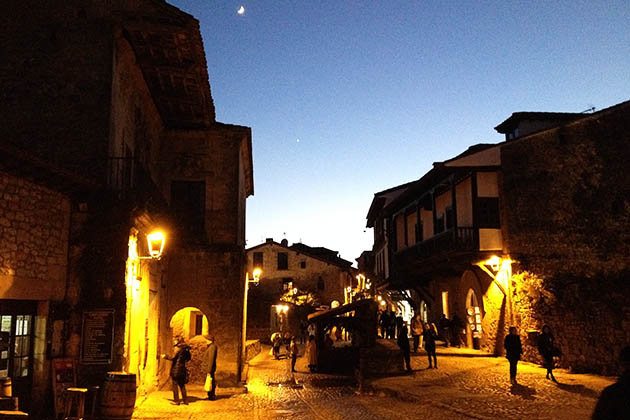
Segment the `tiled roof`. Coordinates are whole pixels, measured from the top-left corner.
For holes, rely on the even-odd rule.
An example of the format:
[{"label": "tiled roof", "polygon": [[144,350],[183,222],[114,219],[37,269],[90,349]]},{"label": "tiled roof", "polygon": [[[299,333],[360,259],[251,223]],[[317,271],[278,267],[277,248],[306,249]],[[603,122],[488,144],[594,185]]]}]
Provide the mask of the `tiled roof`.
[{"label": "tiled roof", "polygon": [[152,8],[144,8],[141,12],[125,15],[122,20],[123,34],[132,46],[138,63],[158,109],[167,127],[172,128],[194,128],[207,127],[215,121],[215,111],[208,78],[206,58],[197,19],[164,2],[150,1]]}]

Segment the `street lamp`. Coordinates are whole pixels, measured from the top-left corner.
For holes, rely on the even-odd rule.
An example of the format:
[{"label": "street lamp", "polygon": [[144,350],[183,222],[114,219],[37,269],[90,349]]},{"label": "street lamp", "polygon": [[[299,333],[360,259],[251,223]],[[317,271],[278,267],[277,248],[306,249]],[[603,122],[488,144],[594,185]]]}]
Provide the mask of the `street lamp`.
[{"label": "street lamp", "polygon": [[165,234],[161,231],[155,231],[147,235],[147,240],[149,253],[149,257],[139,257],[139,259],[160,259],[162,255],[165,244]]}]

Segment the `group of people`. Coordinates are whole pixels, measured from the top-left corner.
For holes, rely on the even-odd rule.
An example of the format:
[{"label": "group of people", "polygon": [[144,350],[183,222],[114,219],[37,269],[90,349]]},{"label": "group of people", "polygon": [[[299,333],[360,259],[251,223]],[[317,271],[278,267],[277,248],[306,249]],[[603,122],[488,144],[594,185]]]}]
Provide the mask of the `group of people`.
[{"label": "group of people", "polygon": [[[558,383],[553,373],[555,365],[554,357],[561,357],[561,351],[555,344],[554,336],[550,327],[546,325],[542,327],[542,332],[538,337],[537,347],[540,354],[544,361],[543,366],[547,369],[546,378]],[[510,379],[512,383],[516,383],[517,368],[517,364],[520,359],[523,352],[520,336],[518,335],[516,327],[513,326],[509,328],[509,334],[505,337],[504,344],[506,355],[510,365]]]},{"label": "group of people", "polygon": [[[411,333],[413,340],[413,351],[417,354],[421,339],[424,344],[424,348],[427,354],[429,363],[429,368],[437,367],[436,347],[437,331],[435,324],[429,323],[423,323],[419,316],[418,314],[411,319]],[[402,351],[407,372],[411,372],[410,361],[410,355],[411,351],[408,338],[407,326],[400,319],[398,328],[399,332],[397,342]]]},{"label": "group of people", "polygon": [[[192,359],[190,348],[186,343],[183,337],[175,336],[173,343],[173,350],[172,355],[162,354],[162,358],[166,359],[171,361],[171,367],[169,372],[172,384],[173,400],[172,404],[177,405],[184,404],[188,404],[186,386],[189,380],[189,371],[185,365]],[[205,388],[209,400],[215,400],[216,396],[216,383],[215,376],[217,364],[217,359],[218,349],[213,336],[207,338],[209,342],[204,358],[207,374]],[[179,395],[181,391],[181,400]]]},{"label": "group of people", "polygon": [[[296,337],[291,335],[287,332],[283,335],[278,332],[272,334],[271,338],[272,348],[272,353],[275,359],[278,360],[280,359],[280,350],[283,343],[285,344],[287,356],[291,358],[291,371],[295,373],[295,365],[299,354],[299,350],[297,341]],[[309,336],[309,343],[312,341]],[[308,342],[307,344],[307,350],[308,348]]]}]

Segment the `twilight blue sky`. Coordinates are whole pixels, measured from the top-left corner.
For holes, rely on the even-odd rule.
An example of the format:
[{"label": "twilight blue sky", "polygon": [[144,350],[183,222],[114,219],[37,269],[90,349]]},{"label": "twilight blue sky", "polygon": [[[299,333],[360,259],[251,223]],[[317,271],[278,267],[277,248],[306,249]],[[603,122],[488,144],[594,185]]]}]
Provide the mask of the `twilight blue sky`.
[{"label": "twilight blue sky", "polygon": [[[598,110],[630,99],[630,0],[617,1],[504,1],[240,0],[168,0],[172,4],[199,19],[207,57],[209,75],[218,121],[252,127],[255,195],[247,200],[247,247],[251,247],[271,237],[339,250],[343,258],[353,260],[372,245],[372,230],[365,231],[365,218],[374,193],[421,177],[434,162],[448,159],[475,143],[503,141],[492,128],[516,111],[580,112],[594,105]],[[246,10],[242,16],[235,13],[242,4]]]}]

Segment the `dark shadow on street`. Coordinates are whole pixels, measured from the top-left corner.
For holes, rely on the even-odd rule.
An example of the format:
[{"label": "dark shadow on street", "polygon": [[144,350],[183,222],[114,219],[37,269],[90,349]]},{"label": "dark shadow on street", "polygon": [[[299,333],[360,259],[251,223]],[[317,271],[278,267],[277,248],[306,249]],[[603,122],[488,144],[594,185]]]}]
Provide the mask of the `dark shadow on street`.
[{"label": "dark shadow on street", "polygon": [[510,387],[510,394],[517,395],[521,397],[526,400],[535,400],[536,389],[521,384],[515,383]]},{"label": "dark shadow on street", "polygon": [[582,395],[594,398],[597,398],[599,394],[595,391],[588,388],[581,384],[577,384],[573,385],[560,383],[556,383],[558,388],[565,391]]}]

